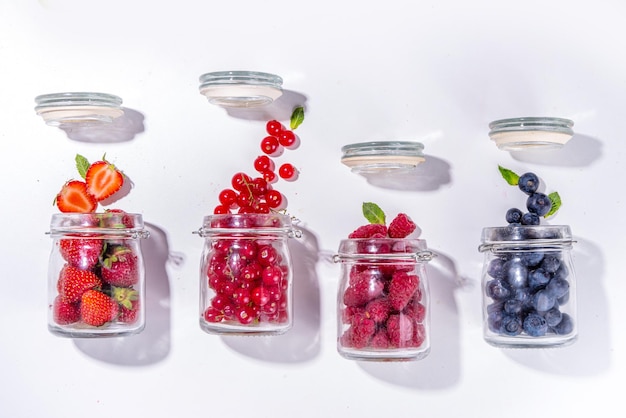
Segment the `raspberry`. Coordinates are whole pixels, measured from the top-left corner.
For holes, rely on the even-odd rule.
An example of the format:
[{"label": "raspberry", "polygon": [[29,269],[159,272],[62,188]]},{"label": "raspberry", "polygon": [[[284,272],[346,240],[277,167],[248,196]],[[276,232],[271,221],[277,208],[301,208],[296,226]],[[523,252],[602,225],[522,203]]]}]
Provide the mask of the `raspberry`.
[{"label": "raspberry", "polygon": [[358,238],[374,238],[374,235],[382,234],[383,239],[387,236],[387,229],[386,225],[378,224],[368,224],[359,227],[347,237],[351,239]]},{"label": "raspberry", "polygon": [[391,309],[387,298],[383,298],[379,298],[372,301],[367,304],[365,310],[365,315],[366,315],[378,324],[383,323],[387,320]]},{"label": "raspberry", "polygon": [[426,309],[424,305],[418,302],[414,303],[411,303],[405,308],[404,313],[409,316],[413,318],[415,322],[420,323],[424,321],[426,313]]},{"label": "raspberry", "polygon": [[416,225],[409,216],[403,213],[400,213],[392,220],[389,226],[388,231],[389,237],[394,238],[404,238],[411,234],[416,229]]},{"label": "raspberry", "polygon": [[354,278],[354,282],[348,286],[343,295],[343,301],[346,306],[358,306],[363,305],[379,296],[383,292],[384,284],[379,280],[365,272]]},{"label": "raspberry", "polygon": [[413,347],[417,347],[421,346],[424,342],[426,337],[426,330],[424,324],[414,324],[414,328],[412,337],[407,343],[408,346]]},{"label": "raspberry", "polygon": [[370,342],[370,346],[373,348],[380,349],[385,349],[389,348],[390,344],[389,338],[387,334],[384,329],[382,329],[377,332],[372,338]]},{"label": "raspberry", "polygon": [[376,330],[376,326],[375,322],[371,319],[364,316],[355,316],[353,318],[351,328],[350,327],[351,333],[352,347],[357,348],[362,348],[368,345],[371,338],[374,334]]},{"label": "raspberry", "polygon": [[419,277],[416,275],[410,275],[402,271],[397,271],[393,274],[388,291],[388,298],[392,308],[399,311],[404,309],[419,288]]},{"label": "raspberry", "polygon": [[362,315],[366,312],[363,308],[359,307],[350,306],[345,308],[342,311],[342,322],[345,324],[349,324],[351,323],[354,316],[358,315]]},{"label": "raspberry", "polygon": [[397,347],[403,347],[414,338],[414,327],[411,318],[403,314],[391,314],[386,323],[387,334],[391,345]]}]

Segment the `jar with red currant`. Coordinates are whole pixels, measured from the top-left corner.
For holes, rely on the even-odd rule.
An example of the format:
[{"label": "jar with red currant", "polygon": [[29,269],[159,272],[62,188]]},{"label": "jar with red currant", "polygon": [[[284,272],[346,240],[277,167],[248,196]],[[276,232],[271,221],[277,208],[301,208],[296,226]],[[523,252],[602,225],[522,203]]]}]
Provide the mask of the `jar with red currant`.
[{"label": "jar with red currant", "polygon": [[522,225],[512,224],[507,226],[484,228],[479,250],[485,253],[485,258],[482,276],[484,338],[489,344],[499,347],[523,348],[564,346],[573,343],[577,339],[575,274],[571,254],[573,242],[569,226],[535,225]]},{"label": "jar with red currant", "polygon": [[301,236],[301,232],[294,228],[290,216],[275,212],[266,214],[251,213],[245,214],[219,214],[206,216],[198,234],[205,239],[201,263],[200,286],[200,328],[206,332],[212,334],[275,335],[286,333],[292,327],[292,262],[288,246],[288,238]]},{"label": "jar with red currant", "polygon": [[426,264],[434,255],[427,247],[425,240],[402,238],[349,238],[341,241],[335,261],[341,263],[341,278],[338,293],[338,351],[343,357],[354,360],[393,361],[420,360],[430,353],[429,323],[430,314]]},{"label": "jar with red currant", "polygon": [[49,260],[48,281],[48,328],[55,335],[66,337],[109,337],[135,334],[144,330],[145,284],[145,271],[140,240],[148,237],[141,215],[112,210],[102,213],[59,213],[52,216],[50,234],[53,244]]}]

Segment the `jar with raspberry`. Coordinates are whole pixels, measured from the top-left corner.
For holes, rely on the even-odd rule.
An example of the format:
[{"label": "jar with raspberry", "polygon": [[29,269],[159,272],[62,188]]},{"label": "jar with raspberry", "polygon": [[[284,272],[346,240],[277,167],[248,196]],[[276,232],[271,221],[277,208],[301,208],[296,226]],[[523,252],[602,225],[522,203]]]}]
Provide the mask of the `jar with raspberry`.
[{"label": "jar with raspberry", "polygon": [[577,337],[576,314],[576,296],[575,275],[571,254],[573,242],[569,226],[511,224],[503,227],[489,227],[483,229],[482,240],[479,250],[485,253],[482,279],[483,315],[483,337],[489,344],[500,347],[524,348],[565,346],[574,342]]},{"label": "jar with raspberry", "polygon": [[292,326],[292,261],[287,243],[289,238],[301,236],[301,232],[293,227],[291,217],[278,213],[252,214],[221,214],[206,216],[198,234],[205,239],[201,262],[200,285],[200,315],[199,320],[201,329],[210,334],[253,335],[276,335],[286,333]]},{"label": "jar with raspberry", "polygon": [[50,234],[53,240],[52,252],[49,259],[48,284],[49,291],[48,328],[55,335],[66,337],[110,337],[136,334],[144,330],[145,284],[145,271],[141,247],[141,239],[149,237],[149,232],[145,230],[141,215],[114,210],[101,213],[57,213],[52,216]]},{"label": "jar with raspberry", "polygon": [[[430,315],[428,286],[425,265],[435,255],[427,249],[426,241],[421,239],[395,238],[388,236],[384,225],[368,225],[359,229],[385,229],[384,233],[367,233],[371,238],[350,238],[341,241],[335,261],[341,263],[341,277],[338,294],[338,351],[343,357],[354,360],[395,361],[420,360],[430,353],[429,322]],[[380,235],[385,237],[372,238]],[[354,233],[350,236],[359,236]]]}]

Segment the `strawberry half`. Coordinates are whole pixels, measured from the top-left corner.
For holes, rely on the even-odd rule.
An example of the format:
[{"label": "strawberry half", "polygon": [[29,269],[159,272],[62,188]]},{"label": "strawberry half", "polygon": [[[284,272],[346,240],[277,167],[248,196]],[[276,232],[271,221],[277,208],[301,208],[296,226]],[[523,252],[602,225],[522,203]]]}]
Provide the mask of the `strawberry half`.
[{"label": "strawberry half", "polygon": [[117,303],[110,297],[104,293],[97,290],[89,290],[83,294],[81,300],[80,315],[83,322],[89,325],[96,326],[100,326],[115,319],[117,317],[119,309]]},{"label": "strawberry half", "polygon": [[99,202],[111,196],[122,188],[124,180],[124,176],[122,172],[117,169],[114,165],[105,160],[92,163],[87,170],[85,175],[85,179],[87,186],[87,191]]},{"label": "strawberry half", "polygon": [[88,191],[87,183],[76,180],[71,180],[64,184],[64,185],[56,197],[55,202],[61,212],[70,213],[90,213],[95,212],[97,205],[96,199]]}]

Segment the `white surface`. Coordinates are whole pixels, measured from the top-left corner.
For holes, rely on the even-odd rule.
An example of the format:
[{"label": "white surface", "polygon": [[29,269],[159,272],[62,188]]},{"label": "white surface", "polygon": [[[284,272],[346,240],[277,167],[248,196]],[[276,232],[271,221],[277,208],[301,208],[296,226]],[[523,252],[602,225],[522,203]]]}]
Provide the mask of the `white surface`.
[{"label": "white surface", "polygon": [[[0,247],[3,289],[0,293],[0,417],[89,417],[131,416],[352,417],[551,416],[588,415],[619,416],[626,377],[624,323],[626,315],[624,268],[624,118],[626,90],[626,49],[625,4],[619,1],[459,1],[303,2],[281,1],[199,2],[109,1],[25,0],[0,2],[0,151],[3,195],[0,213],[4,222]],[[296,267],[295,327],[289,334],[271,339],[223,338],[202,333],[197,323],[198,271],[202,240],[192,233],[217,202],[217,195],[235,171],[251,170],[266,117],[286,119],[293,103],[306,105],[300,148],[281,157],[294,163],[301,172],[297,182],[282,185],[291,213],[301,219],[306,237],[292,244]],[[144,246],[148,267],[148,326],[143,334],[123,340],[73,341],[52,336],[46,329],[46,270],[51,241],[47,236],[53,196],[74,171],[73,160],[77,152],[95,160],[104,154],[126,172],[136,186],[118,205],[143,214],[154,234]],[[534,171],[563,198],[563,207],[552,223],[570,224],[577,240],[575,256],[578,277],[580,339],[574,346],[557,350],[509,351],[489,347],[481,338],[479,278],[483,259],[477,248],[482,227],[502,225],[506,209],[520,202],[520,195],[498,176],[498,163],[517,172]],[[377,201],[389,215],[404,211],[418,221],[431,248],[442,255],[429,266],[433,315],[431,355],[420,362],[403,364],[363,364],[342,359],[335,350],[335,298],[339,267],[327,261],[341,239],[363,222],[359,207],[363,201]],[[117,94],[125,100],[126,116],[108,132],[66,132],[45,125],[34,111],[35,95],[80,90]],[[286,93],[268,112],[247,113],[211,106],[198,91],[198,76],[206,72],[233,69],[265,71],[283,76]],[[340,147],[348,143],[386,139],[423,141],[427,160],[418,167],[421,176],[397,180],[360,178],[340,163]],[[575,137],[561,150],[539,154],[510,154],[499,150],[487,135],[489,121],[517,116],[558,116],[574,120]]]}]

